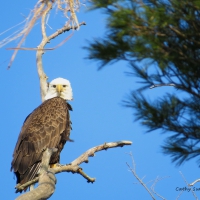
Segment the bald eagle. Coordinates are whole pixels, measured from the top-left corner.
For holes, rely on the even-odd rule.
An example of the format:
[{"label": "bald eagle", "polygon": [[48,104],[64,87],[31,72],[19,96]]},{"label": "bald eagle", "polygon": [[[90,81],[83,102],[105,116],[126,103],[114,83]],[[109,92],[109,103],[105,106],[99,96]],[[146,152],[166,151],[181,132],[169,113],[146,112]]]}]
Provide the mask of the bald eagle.
[{"label": "bald eagle", "polygon": [[33,179],[38,176],[38,172],[40,168],[41,160],[43,153],[46,148],[56,148],[59,150],[53,154],[50,160],[50,164],[54,164],[59,163],[60,158],[60,154],[66,142],[66,141],[70,140],[69,135],[70,137],[71,124],[69,112],[73,108],[65,101],[73,99],[72,90],[70,83],[68,80],[61,78],[57,78],[50,82],[47,93],[45,97],[45,101],[30,114],[28,116],[25,120],[20,133],[14,150],[12,163],[11,164],[11,170],[13,170],[15,174],[17,179],[17,183],[23,184]]}]

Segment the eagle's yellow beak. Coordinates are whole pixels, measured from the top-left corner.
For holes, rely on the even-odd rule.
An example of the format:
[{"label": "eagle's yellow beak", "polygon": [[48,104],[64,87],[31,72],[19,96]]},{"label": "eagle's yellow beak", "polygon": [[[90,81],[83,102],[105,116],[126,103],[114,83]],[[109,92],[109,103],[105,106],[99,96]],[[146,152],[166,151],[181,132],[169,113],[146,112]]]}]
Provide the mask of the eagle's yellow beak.
[{"label": "eagle's yellow beak", "polygon": [[62,85],[58,85],[57,84],[56,89],[59,94],[62,92],[63,92],[63,86]]}]

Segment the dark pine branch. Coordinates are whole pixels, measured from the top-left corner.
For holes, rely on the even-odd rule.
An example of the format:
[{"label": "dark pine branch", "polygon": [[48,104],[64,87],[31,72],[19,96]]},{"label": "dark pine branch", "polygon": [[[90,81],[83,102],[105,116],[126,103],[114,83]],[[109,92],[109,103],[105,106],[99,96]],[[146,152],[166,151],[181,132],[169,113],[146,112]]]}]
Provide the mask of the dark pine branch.
[{"label": "dark pine branch", "polygon": [[[125,105],[133,110],[135,120],[140,120],[142,125],[147,127],[147,133],[158,129],[163,133],[169,134],[163,147],[163,152],[172,156],[172,161],[180,164],[195,157],[199,157],[200,145],[199,147],[200,131],[200,48],[200,5],[199,1],[191,1],[187,0],[183,1],[177,0],[164,1],[146,0],[135,1],[123,0],[113,0],[109,1],[99,0],[93,0],[93,8],[102,9],[107,15],[107,30],[105,36],[89,42],[89,46],[85,47],[89,52],[88,59],[99,61],[101,68],[108,64],[121,60],[126,60],[132,70],[127,74],[136,77],[140,84],[138,89],[132,92],[128,99],[124,101]],[[174,88],[172,92],[149,101],[145,95],[145,91],[151,87],[167,85]]]}]

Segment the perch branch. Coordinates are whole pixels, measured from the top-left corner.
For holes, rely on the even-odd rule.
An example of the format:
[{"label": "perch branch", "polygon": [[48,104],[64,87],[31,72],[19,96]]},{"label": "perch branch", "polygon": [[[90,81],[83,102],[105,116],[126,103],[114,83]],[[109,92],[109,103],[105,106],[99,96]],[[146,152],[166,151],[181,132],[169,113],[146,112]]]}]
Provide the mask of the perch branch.
[{"label": "perch branch", "polygon": [[[80,156],[74,160],[74,161],[67,165],[62,165],[52,168],[51,169],[52,173],[56,174],[59,173],[64,172],[68,172],[77,173],[83,176],[87,181],[88,182],[95,182],[95,178],[92,178],[90,177],[85,173],[83,171],[79,166],[81,163],[86,162],[87,164],[88,160],[88,157],[94,156],[94,153],[102,150],[106,150],[110,148],[121,147],[122,147],[125,145],[130,145],[133,143],[130,141],[117,141],[119,142],[115,142],[105,143],[101,145],[99,145],[88,150]],[[18,184],[15,188],[18,190],[16,191],[20,191],[22,190],[28,186],[32,185],[34,183],[38,182],[39,178],[38,177],[22,185]]]},{"label": "perch branch", "polygon": [[119,142],[115,142],[105,143],[103,144],[92,148],[88,150],[83,154],[73,161],[72,161],[71,165],[78,165],[84,162],[88,163],[88,157],[94,156],[94,153],[102,150],[107,150],[108,148],[123,147],[125,145],[130,145],[133,143],[130,141],[117,141]]},{"label": "perch branch", "polygon": [[[43,154],[41,166],[40,170],[39,183],[37,188],[24,194],[20,196],[15,200],[25,200],[29,199],[30,200],[47,199],[53,194],[55,189],[56,179],[54,173],[49,168],[49,164],[50,158],[53,153],[57,151],[57,149],[53,148],[47,148],[44,152]],[[45,190],[45,194],[44,192]]]}]

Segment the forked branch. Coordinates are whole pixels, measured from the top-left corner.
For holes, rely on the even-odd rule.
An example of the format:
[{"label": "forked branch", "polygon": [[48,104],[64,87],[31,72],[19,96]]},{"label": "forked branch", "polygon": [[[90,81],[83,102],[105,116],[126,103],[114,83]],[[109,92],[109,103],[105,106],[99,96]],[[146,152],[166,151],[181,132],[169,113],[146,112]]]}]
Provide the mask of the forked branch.
[{"label": "forked branch", "polygon": [[[4,40],[0,41],[0,47],[1,47],[12,41],[17,39],[21,37],[21,38],[16,48],[7,48],[10,50],[14,50],[14,52],[10,60],[8,67],[8,69],[10,68],[15,58],[18,51],[22,49],[25,50],[30,50],[30,48],[21,48],[22,45],[26,39],[26,38],[34,26],[37,20],[41,18],[42,31],[42,35],[44,42],[47,37],[45,27],[47,19],[46,17],[49,12],[52,8],[53,4],[57,5],[57,9],[61,10],[68,20],[67,21],[63,27],[68,26],[75,30],[75,29],[79,29],[80,25],[78,22],[77,16],[76,15],[76,11],[78,11],[80,4],[79,0],[38,0],[34,8],[30,13],[28,17],[25,18],[27,19],[21,23],[25,22],[25,26],[22,30],[18,30],[9,36],[4,39]],[[67,13],[71,12],[71,17],[67,17]],[[13,27],[0,34],[2,34],[15,27],[14,25]],[[45,77],[44,79],[46,78],[45,73],[41,75]],[[45,84],[44,87],[46,87]],[[35,48],[31,49],[32,50]]]},{"label": "forked branch", "polygon": [[[144,187],[144,188],[149,194],[153,200],[157,200],[156,199],[153,194],[154,194],[160,198],[164,200],[167,200],[155,191],[155,187],[157,182],[165,178],[168,178],[166,177],[160,178],[158,177],[154,180],[152,185],[151,188],[148,188],[147,184],[144,183],[143,178],[140,178],[136,172],[136,166],[132,153],[130,152],[129,154],[132,160],[132,167],[127,163],[126,163],[131,173],[132,173],[139,183],[140,184]],[[152,182],[151,180],[150,182]]]},{"label": "forked branch", "polygon": [[18,197],[16,200],[34,200],[43,199],[47,199],[54,193],[56,181],[56,178],[54,174],[51,169],[48,168],[50,159],[52,154],[58,150],[54,148],[48,148],[44,151],[41,165],[39,179],[39,183],[37,188]]},{"label": "forked branch", "polygon": [[[133,143],[130,141],[117,141],[119,142],[114,142],[106,143],[99,145],[88,150],[84,153],[69,164],[56,166],[56,167],[48,169],[48,174],[50,170],[52,174],[58,174],[56,173],[66,172],[77,173],[84,177],[87,181],[92,183],[95,182],[95,178],[92,178],[85,173],[79,165],[85,162],[86,163],[88,163],[88,158],[94,156],[95,153],[99,151],[106,150],[110,148],[122,147],[126,145],[130,145]],[[28,182],[22,185],[19,185],[19,183],[16,187],[17,191],[21,191],[22,190],[28,186],[32,185],[33,183],[37,183],[39,180],[39,184],[40,184],[40,180],[41,174],[40,176],[31,181]],[[22,200],[20,198],[16,200]],[[31,191],[27,193],[31,193],[32,191]],[[34,191],[36,190],[32,190]],[[54,184],[55,186],[55,183]]]},{"label": "forked branch", "polygon": [[[37,68],[38,74],[40,81],[40,90],[42,101],[43,102],[47,91],[48,85],[47,80],[48,78],[44,71],[42,61],[42,56],[45,52],[45,50],[44,48],[46,45],[48,43],[53,39],[60,35],[61,34],[72,29],[77,29],[82,25],[86,25],[85,22],[83,22],[76,26],[75,27],[71,26],[70,25],[69,23],[65,25],[54,33],[49,36],[47,36],[46,31],[46,21],[47,15],[52,8],[52,3],[49,1],[48,0],[46,9],[43,13],[41,21],[42,40],[37,49],[36,58]],[[54,48],[49,49],[47,50],[52,50],[60,46],[66,42],[72,35],[72,34],[68,37],[62,42]]]}]

